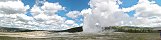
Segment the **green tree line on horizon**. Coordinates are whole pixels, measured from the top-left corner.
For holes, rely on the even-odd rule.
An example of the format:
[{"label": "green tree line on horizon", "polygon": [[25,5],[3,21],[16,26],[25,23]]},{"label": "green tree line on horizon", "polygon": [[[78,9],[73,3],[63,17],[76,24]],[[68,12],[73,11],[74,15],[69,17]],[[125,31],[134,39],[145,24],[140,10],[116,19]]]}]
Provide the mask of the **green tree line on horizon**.
[{"label": "green tree line on horizon", "polygon": [[122,32],[135,33],[158,33],[158,31],[157,30],[153,30],[153,28],[145,27],[137,27],[125,26],[109,26],[117,32]]}]

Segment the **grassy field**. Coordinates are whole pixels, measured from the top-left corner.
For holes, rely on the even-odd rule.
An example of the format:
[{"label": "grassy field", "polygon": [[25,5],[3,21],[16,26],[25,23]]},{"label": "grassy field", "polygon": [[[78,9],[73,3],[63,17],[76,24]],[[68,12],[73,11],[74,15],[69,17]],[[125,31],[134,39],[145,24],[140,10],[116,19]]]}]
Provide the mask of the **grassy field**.
[{"label": "grassy field", "polygon": [[114,38],[118,38],[120,40],[159,40],[160,39],[159,34],[160,33],[126,33],[121,35],[119,36],[120,35],[115,36],[114,34],[112,37],[114,36]]},{"label": "grassy field", "polygon": [[[77,33],[53,33],[39,32],[29,32],[25,33],[27,32],[19,33],[2,33],[1,31],[0,36],[0,40],[160,40],[159,33],[105,33],[95,34],[91,34]],[[44,35],[42,36],[39,35],[39,38],[36,38],[36,36],[35,37],[35,39],[33,35],[36,35],[38,34]],[[19,36],[24,36],[22,37],[21,37]],[[33,36],[28,36],[31,35]],[[25,36],[27,37],[23,37]]]}]

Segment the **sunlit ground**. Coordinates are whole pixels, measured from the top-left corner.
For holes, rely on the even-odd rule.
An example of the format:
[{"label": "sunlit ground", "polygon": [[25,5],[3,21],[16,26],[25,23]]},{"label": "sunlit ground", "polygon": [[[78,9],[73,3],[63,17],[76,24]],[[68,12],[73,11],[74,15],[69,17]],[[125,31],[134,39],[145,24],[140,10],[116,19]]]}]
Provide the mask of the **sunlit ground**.
[{"label": "sunlit ground", "polygon": [[52,32],[40,31],[37,31],[33,32],[22,32],[10,33],[4,32],[6,33],[2,32],[0,34],[0,40],[159,40],[160,36],[159,38],[159,33],[121,33],[119,32],[115,33],[117,32],[111,33],[101,33],[91,34],[79,32],[77,33],[70,33],[64,32],[56,33]]}]

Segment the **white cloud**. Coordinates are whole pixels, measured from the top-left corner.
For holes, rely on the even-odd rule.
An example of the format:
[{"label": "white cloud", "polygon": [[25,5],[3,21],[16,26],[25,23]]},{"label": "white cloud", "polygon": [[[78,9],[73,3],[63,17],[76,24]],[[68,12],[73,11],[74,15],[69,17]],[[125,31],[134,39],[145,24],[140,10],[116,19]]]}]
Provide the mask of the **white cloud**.
[{"label": "white cloud", "polygon": [[41,13],[39,12],[42,12],[40,8],[39,10],[39,7],[35,5],[34,4],[34,8],[33,6],[31,10],[33,16],[35,16],[39,14]]},{"label": "white cloud", "polygon": [[[24,6],[24,5],[21,1],[17,1],[11,0],[13,1],[9,0],[2,1],[4,0],[2,0],[0,3],[0,15],[1,13],[0,22],[0,26],[5,27],[19,27],[17,28],[22,27],[24,26],[22,25],[23,26],[17,25],[20,24],[24,24],[26,21],[30,20],[30,17],[28,17],[25,15],[24,14],[28,8],[27,7],[29,6]],[[18,23],[18,24],[14,24],[14,23]],[[13,26],[16,25],[18,26]],[[21,22],[22,20],[23,22]],[[25,22],[24,22],[24,21],[25,21]]]},{"label": "white cloud", "polygon": [[86,16],[89,14],[92,14],[92,9],[90,8],[86,9],[85,9],[81,11],[81,15]]},{"label": "white cloud", "polygon": [[[134,5],[134,6],[128,8],[124,8],[122,9],[124,12],[128,12],[134,10],[137,11],[135,12],[134,17],[136,18],[132,20],[137,20],[137,21],[132,21],[133,22],[132,25],[136,25],[136,24],[140,26],[147,26],[147,27],[158,27],[158,25],[160,25],[161,22],[160,21],[161,14],[160,14],[161,12],[160,12],[161,10],[160,9],[161,9],[161,6],[158,5],[156,4],[156,5],[154,1],[151,1],[151,2],[147,0],[139,0],[138,4]],[[138,17],[139,19],[137,19]],[[142,18],[140,19],[140,18]],[[159,24],[157,25],[157,24]],[[156,22],[157,21],[157,22]]]},{"label": "white cloud", "polygon": [[67,16],[74,19],[79,17],[81,15],[79,11],[71,11],[67,13],[66,16]]},{"label": "white cloud", "polygon": [[[31,11],[33,15],[34,16],[39,14],[43,12],[47,15],[51,15],[49,16],[54,15],[56,15],[54,14],[60,10],[64,10],[66,8],[62,6],[58,3],[53,3],[45,2],[44,5],[39,8],[38,6],[34,5],[34,6],[31,10]],[[40,9],[41,8],[43,9]]]},{"label": "white cloud", "polygon": [[23,13],[27,10],[24,5],[21,1],[8,1],[6,2],[0,2],[0,13],[5,14],[10,14]]},{"label": "white cloud", "polygon": [[79,25],[73,20],[67,20],[64,22],[68,25],[66,26],[72,26],[69,28],[77,27],[81,26]]},{"label": "white cloud", "polygon": [[[30,24],[30,25],[38,26],[34,28],[37,28],[37,29],[42,29],[42,30],[64,30],[64,29],[67,29],[69,28],[72,27],[66,24],[65,22],[66,22],[66,18],[64,17],[59,16],[57,14],[54,14],[60,10],[64,10],[65,7],[63,7],[59,3],[49,3],[49,2],[45,2],[44,5],[41,7],[42,9],[39,8],[38,6],[36,6],[31,9],[32,14],[35,14],[33,16],[34,19],[36,20],[32,22],[35,22],[36,24]],[[32,23],[31,21],[30,23]],[[35,10],[37,10],[35,11]],[[38,25],[37,25],[38,24]]]},{"label": "white cloud", "polygon": [[16,15],[19,20],[22,21],[30,21],[35,20],[33,18],[28,16],[24,14],[18,14]]},{"label": "white cloud", "polygon": [[[21,27],[19,26],[17,24],[13,24],[16,23],[21,24],[22,22],[22,24],[30,20],[32,20],[32,18],[25,15],[26,10],[30,7],[28,6],[24,6],[24,5],[21,1],[17,1],[11,0],[13,1],[9,0],[4,0],[6,1],[1,1],[0,4],[0,15],[1,13],[0,22],[1,25],[0,26],[5,27],[16,27],[16,26],[12,26],[15,25],[17,25],[17,28],[18,27]],[[21,28],[22,27],[23,27],[22,25]]]},{"label": "white cloud", "polygon": [[2,1],[4,2],[0,2],[0,16],[1,14],[0,19],[0,26],[4,27],[8,27],[21,28],[33,29],[38,30],[62,30],[71,28],[74,24],[74,26],[77,24],[73,23],[72,25],[69,25],[65,23],[66,19],[65,17],[62,17],[56,14],[54,14],[60,10],[64,10],[65,7],[63,7],[59,4],[57,3],[53,3],[45,2],[43,6],[41,8],[43,9],[41,9],[37,6],[32,7],[31,11],[33,16],[32,17],[25,15],[26,11],[26,10],[30,8],[27,4],[27,6],[23,6],[25,5],[20,1]]},{"label": "white cloud", "polygon": [[47,15],[54,15],[57,11],[62,10],[66,9],[64,8],[66,7],[62,7],[59,3],[53,3],[45,2],[43,6],[41,7],[46,14],[47,12]]},{"label": "white cloud", "polygon": [[44,14],[45,13],[41,13],[39,14],[35,16],[34,15],[35,20],[40,21],[46,21],[50,20],[49,17],[51,17]]},{"label": "white cloud", "polygon": [[76,23],[71,26],[75,27],[79,27],[81,26]]},{"label": "white cloud", "polygon": [[76,23],[72,20],[66,20],[65,23],[68,24],[73,24]]}]

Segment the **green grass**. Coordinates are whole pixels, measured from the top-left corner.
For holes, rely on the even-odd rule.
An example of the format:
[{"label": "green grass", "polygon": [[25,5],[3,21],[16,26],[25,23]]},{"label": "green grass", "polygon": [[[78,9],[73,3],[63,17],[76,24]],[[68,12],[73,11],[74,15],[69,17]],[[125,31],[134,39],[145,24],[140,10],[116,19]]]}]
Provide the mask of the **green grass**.
[{"label": "green grass", "polygon": [[159,34],[160,33],[127,33],[123,34],[119,36],[119,35],[115,37],[118,38],[118,40],[159,40],[160,39]]}]

